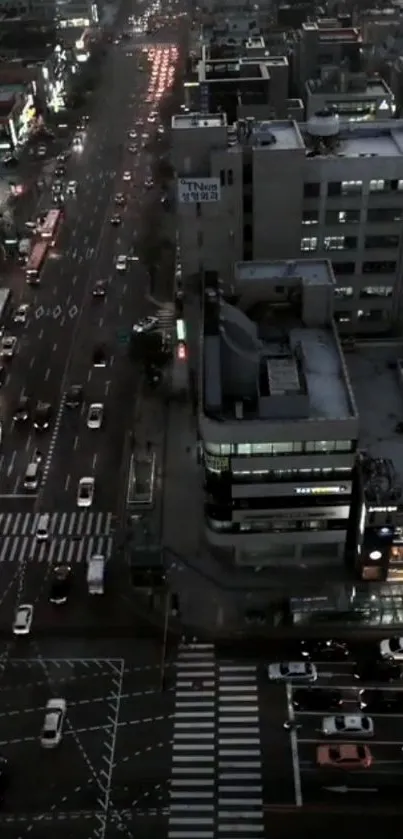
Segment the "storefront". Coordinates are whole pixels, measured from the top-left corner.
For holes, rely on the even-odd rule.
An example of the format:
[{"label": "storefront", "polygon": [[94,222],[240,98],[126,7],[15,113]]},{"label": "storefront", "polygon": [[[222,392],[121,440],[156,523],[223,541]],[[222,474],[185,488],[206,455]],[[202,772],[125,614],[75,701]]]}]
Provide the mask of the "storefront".
[{"label": "storefront", "polygon": [[34,98],[32,94],[27,94],[25,101],[19,113],[14,113],[10,118],[10,131],[14,144],[16,139],[16,143],[13,147],[24,145],[28,138],[36,121],[37,114],[34,104]]}]

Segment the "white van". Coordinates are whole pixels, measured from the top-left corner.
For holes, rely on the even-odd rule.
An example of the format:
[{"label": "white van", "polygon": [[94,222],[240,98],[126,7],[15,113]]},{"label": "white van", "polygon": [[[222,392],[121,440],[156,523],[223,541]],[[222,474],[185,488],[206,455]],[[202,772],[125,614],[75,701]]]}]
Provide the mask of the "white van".
[{"label": "white van", "polygon": [[26,490],[32,491],[36,491],[39,485],[40,473],[39,462],[31,462],[28,466],[26,471],[23,485]]},{"label": "white van", "polygon": [[91,595],[104,595],[105,557],[101,555],[92,555],[88,562],[87,571],[87,581],[88,593]]},{"label": "white van", "polygon": [[45,540],[49,537],[50,517],[48,513],[39,515],[39,519],[36,532],[36,538],[39,540]]}]

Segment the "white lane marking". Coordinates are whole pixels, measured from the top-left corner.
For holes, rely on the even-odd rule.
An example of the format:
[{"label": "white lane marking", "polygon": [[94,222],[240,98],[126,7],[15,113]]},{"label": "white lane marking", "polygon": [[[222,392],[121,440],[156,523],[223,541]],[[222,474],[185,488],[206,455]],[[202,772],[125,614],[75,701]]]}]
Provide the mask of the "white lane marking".
[{"label": "white lane marking", "polygon": [[[289,733],[292,759],[295,797],[295,802],[297,807],[301,807],[303,804],[299,756],[298,751],[298,739],[296,730],[291,729]],[[286,688],[287,708],[289,721],[292,722],[295,720],[295,716],[292,698],[292,685],[287,681]]]}]

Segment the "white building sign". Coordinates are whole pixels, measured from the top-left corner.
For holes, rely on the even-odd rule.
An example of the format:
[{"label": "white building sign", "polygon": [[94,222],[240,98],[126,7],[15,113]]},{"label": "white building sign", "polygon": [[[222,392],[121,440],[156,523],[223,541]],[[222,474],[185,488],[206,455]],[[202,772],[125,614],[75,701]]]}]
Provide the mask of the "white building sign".
[{"label": "white building sign", "polygon": [[220,180],[216,178],[206,178],[197,180],[188,178],[180,178],[178,181],[178,203],[205,203],[216,202],[220,200]]}]

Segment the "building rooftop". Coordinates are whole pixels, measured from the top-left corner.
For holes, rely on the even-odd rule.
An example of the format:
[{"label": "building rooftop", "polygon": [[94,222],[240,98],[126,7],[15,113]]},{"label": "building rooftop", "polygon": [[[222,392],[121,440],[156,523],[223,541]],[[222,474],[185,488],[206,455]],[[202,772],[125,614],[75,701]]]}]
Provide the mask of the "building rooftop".
[{"label": "building rooftop", "polygon": [[225,114],[201,114],[193,112],[189,114],[181,114],[173,116],[171,124],[172,128],[181,129],[209,128],[226,127],[227,123],[226,116]]},{"label": "building rooftop", "polygon": [[365,451],[369,460],[368,469],[363,472],[368,475],[366,495],[368,499],[380,504],[399,500],[402,496],[403,482],[403,431],[398,430],[399,423],[403,423],[403,363],[398,363],[403,357],[403,345],[387,348],[383,347],[363,348],[357,346],[353,352],[344,354],[357,406],[360,422],[359,438],[361,450]]},{"label": "building rooftop", "polygon": [[318,40],[322,42],[341,42],[358,42],[362,41],[359,29],[351,27],[351,28],[332,27],[326,28],[315,22],[304,22],[302,25],[302,31],[316,31],[318,35]]},{"label": "building rooftop", "polygon": [[[269,422],[350,419],[356,416],[353,398],[333,322],[329,314],[333,297],[334,276],[329,262],[324,260],[297,262],[237,263],[235,270],[234,283],[230,296],[222,295],[218,290],[207,289],[205,299],[204,334],[204,410],[209,417],[231,420],[263,420]],[[305,305],[305,295],[309,294],[308,309],[314,299],[317,310],[310,322]]]},{"label": "building rooftop", "polygon": [[199,82],[207,81],[211,82],[228,81],[253,78],[257,79],[267,75],[264,65],[260,63],[255,58],[245,61],[237,59],[221,60],[223,59],[204,62],[199,62],[198,71]]},{"label": "building rooftop", "polygon": [[235,264],[235,280],[239,283],[244,283],[257,281],[278,279],[285,273],[289,276],[296,276],[300,277],[304,284],[328,284],[333,285],[333,280],[328,261],[321,259],[315,260],[311,260],[291,261],[285,262],[282,260],[275,261],[249,262],[240,262]]},{"label": "building rooftop", "polygon": [[384,80],[380,77],[368,78],[363,74],[352,74],[344,78],[341,72],[337,70],[333,73],[327,74],[324,78],[316,79],[309,79],[306,83],[306,87],[309,94],[313,95],[318,94],[322,94],[347,97],[352,100],[364,97],[377,97],[382,98],[392,95],[390,88]]}]

